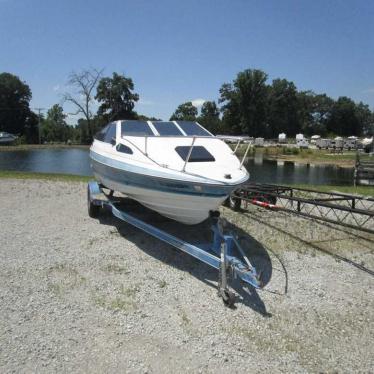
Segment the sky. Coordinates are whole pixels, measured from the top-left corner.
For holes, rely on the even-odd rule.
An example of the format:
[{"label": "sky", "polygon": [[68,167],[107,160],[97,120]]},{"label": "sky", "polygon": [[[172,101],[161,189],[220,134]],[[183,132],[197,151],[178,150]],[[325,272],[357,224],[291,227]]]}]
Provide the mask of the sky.
[{"label": "sky", "polygon": [[[31,106],[47,108],[62,101],[62,94],[70,89],[66,85],[70,72],[90,68],[104,69],[104,76],[110,76],[114,71],[132,78],[140,98],[135,108],[139,113],[167,120],[179,104],[192,100],[198,107],[205,100],[218,100],[221,84],[233,81],[239,71],[249,68],[263,69],[270,79],[285,78],[294,82],[299,90],[312,90],[317,93],[325,93],[334,98],[347,95],[356,101],[362,101],[374,109],[374,1],[348,0],[191,0],[187,1],[169,0],[121,0],[92,1],[74,0],[0,0],[0,72],[8,72],[18,76],[30,86],[33,95]],[[64,111],[73,113],[73,108],[64,103]],[[75,122],[76,118],[69,116],[69,122]]]}]

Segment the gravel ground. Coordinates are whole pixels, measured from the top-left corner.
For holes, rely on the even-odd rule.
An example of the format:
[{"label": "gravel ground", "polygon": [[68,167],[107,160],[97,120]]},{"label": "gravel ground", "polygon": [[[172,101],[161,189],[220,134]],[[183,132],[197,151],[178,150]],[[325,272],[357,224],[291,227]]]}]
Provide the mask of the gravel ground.
[{"label": "gravel ground", "polygon": [[[216,292],[217,272],[163,243],[107,215],[97,219],[89,218],[86,211],[86,185],[82,183],[2,179],[0,183],[0,343],[0,372],[133,372],[137,373],[182,372],[374,372],[374,290],[374,236],[255,207],[244,214],[234,213],[224,208],[223,214],[237,229],[248,233],[247,245],[252,261],[263,267],[266,286],[261,292],[250,289],[240,290],[236,309],[225,308]],[[206,238],[206,224],[184,230],[178,225],[154,215],[153,219],[174,232],[196,239]]]}]

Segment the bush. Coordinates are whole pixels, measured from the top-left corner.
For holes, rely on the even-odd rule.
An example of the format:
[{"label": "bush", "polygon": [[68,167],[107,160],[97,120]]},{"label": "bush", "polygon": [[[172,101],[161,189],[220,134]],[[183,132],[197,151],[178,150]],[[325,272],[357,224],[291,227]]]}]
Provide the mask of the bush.
[{"label": "bush", "polygon": [[298,155],[300,152],[301,151],[297,148],[296,147],[292,148],[292,154],[294,155]]},{"label": "bush", "polygon": [[27,144],[26,137],[27,136],[23,135],[19,137],[11,144],[14,145],[18,145]]}]

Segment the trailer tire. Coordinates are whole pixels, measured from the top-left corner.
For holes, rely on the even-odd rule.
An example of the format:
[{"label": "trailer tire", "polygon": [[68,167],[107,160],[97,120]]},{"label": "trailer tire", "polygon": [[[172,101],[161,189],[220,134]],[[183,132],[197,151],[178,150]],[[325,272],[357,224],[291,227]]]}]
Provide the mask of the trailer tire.
[{"label": "trailer tire", "polygon": [[88,213],[89,217],[93,218],[97,218],[99,216],[100,210],[100,206],[94,205],[91,199],[90,194],[89,188],[88,187],[87,194],[87,201]]},{"label": "trailer tire", "polygon": [[239,211],[241,206],[241,199],[230,196],[229,199],[229,205],[231,209],[235,211]]}]

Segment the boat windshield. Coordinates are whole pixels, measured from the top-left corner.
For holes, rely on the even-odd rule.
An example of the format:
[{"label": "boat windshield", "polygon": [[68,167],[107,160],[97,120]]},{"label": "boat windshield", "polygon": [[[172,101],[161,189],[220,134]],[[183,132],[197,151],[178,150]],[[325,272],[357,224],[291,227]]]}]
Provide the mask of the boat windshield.
[{"label": "boat windshield", "polygon": [[183,134],[180,130],[173,122],[169,121],[170,122],[152,122],[153,125],[161,136],[183,136]]},{"label": "boat windshield", "polygon": [[125,135],[134,136],[154,136],[154,134],[152,130],[146,121],[142,121],[131,120],[127,121],[122,121],[121,124],[121,136],[127,136]]},{"label": "boat windshield", "polygon": [[190,121],[150,121],[130,120],[121,121],[121,136],[141,136],[139,137],[148,136],[192,136],[204,136],[211,137],[212,135],[206,130],[196,122]]},{"label": "boat windshield", "polygon": [[210,136],[212,135],[201,126],[198,123],[190,121],[177,121],[177,123],[180,127],[186,134],[188,136]]}]

